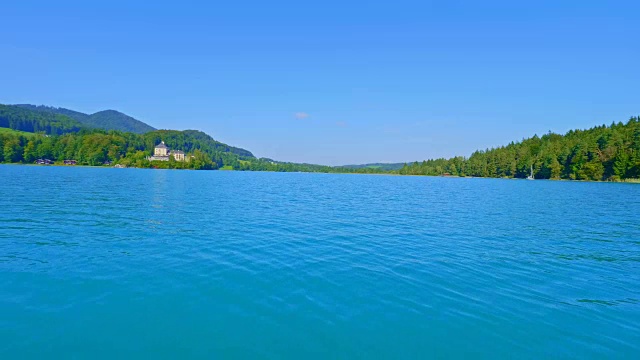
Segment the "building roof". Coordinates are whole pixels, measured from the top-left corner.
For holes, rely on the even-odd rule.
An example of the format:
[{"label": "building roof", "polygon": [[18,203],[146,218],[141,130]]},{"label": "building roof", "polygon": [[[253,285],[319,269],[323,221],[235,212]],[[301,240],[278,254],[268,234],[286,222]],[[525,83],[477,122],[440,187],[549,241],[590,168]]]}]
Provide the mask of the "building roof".
[{"label": "building roof", "polygon": [[161,141],[161,143],[154,147],[157,148],[167,148],[167,147],[164,142],[165,141]]},{"label": "building roof", "polygon": [[184,152],[179,150],[174,150],[173,149],[172,154],[184,154]]}]

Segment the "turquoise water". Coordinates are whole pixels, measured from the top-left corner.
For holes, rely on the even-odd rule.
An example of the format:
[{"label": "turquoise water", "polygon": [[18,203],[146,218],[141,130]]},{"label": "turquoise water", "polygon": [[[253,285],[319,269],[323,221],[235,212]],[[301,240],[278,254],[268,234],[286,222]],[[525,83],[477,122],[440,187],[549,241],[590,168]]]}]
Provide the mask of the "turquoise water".
[{"label": "turquoise water", "polygon": [[640,184],[626,184],[348,175],[177,171],[0,165],[0,359],[135,357],[158,358],[419,358],[434,357],[531,358],[638,358],[640,352]]}]

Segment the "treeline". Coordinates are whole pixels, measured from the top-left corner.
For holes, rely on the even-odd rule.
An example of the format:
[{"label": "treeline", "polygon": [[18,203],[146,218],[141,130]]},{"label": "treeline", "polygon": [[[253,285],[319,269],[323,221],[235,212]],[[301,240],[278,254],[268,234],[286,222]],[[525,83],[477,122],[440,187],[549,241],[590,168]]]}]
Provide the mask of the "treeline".
[{"label": "treeline", "polygon": [[[15,132],[0,133],[0,161],[14,163],[18,162],[27,163],[32,163],[38,159],[48,159],[60,162],[64,160],[76,160],[78,164],[96,166],[109,162],[138,167],[162,167],[181,168],[214,169],[227,165],[237,164],[244,158],[237,154],[226,151],[227,146],[213,140],[205,134],[192,131],[187,132],[173,131],[156,131],[142,135],[115,131],[81,129],[77,132],[51,136],[44,134],[27,134]],[[152,163],[145,158],[152,153],[154,148],[163,139],[170,147],[182,150],[189,154],[194,156],[194,161],[184,162],[156,162]]]},{"label": "treeline", "polygon": [[257,159],[250,161],[243,161],[233,167],[235,170],[248,171],[263,171],[286,172],[305,172],[328,173],[362,174],[377,174],[384,173],[386,172],[376,168],[364,168],[358,169],[339,167],[326,166],[320,165],[269,161],[262,159]]},{"label": "treeline", "polygon": [[[162,130],[140,135],[126,132],[83,129],[77,132],[60,135],[28,134],[17,132],[0,132],[0,162],[13,163],[33,163],[39,159],[48,159],[58,163],[68,160],[76,160],[79,165],[101,166],[106,163],[124,165],[129,167],[148,168],[197,169],[213,170],[218,169],[262,171],[297,172],[378,173],[377,169],[343,169],[326,166],[275,162],[267,159],[256,159],[250,152],[214,141],[206,134],[194,130],[184,131]],[[185,151],[190,161],[181,162],[175,161],[171,156],[169,161],[150,161],[146,158],[153,153],[155,146],[162,140],[172,149]]]},{"label": "treeline", "polygon": [[93,128],[97,128],[107,130],[116,130],[126,132],[131,132],[141,134],[156,130],[156,129],[145,123],[123,113],[113,110],[105,110],[92,114],[88,114],[68,109],[41,105],[39,106],[27,104],[11,105],[34,111],[65,115],[72,119],[77,121],[86,127]]},{"label": "treeline", "polygon": [[195,150],[201,150],[207,153],[213,154],[215,152],[228,152],[233,153],[243,158],[254,158],[254,156],[250,151],[240,148],[235,147],[216,141],[210,136],[203,132],[195,130],[176,131],[174,130],[157,130],[143,135],[150,146],[157,144],[162,140],[171,148],[175,148],[187,152],[191,152]]},{"label": "treeline", "polygon": [[640,177],[640,119],[632,116],[626,124],[621,122],[607,126],[603,125],[586,130],[573,130],[564,135],[549,133],[541,137],[537,136],[497,148],[474,152],[469,158],[459,157],[431,160],[405,165],[399,172],[400,174],[415,175],[444,175],[486,177],[526,178],[529,174],[533,166],[534,178],[541,179],[602,180],[620,180]]},{"label": "treeline", "polygon": [[59,114],[44,112],[38,112],[27,109],[21,108],[17,106],[5,105],[0,105],[0,127],[27,132],[41,132],[46,134],[57,135],[67,133],[80,131],[83,127],[81,123],[67,116]]},{"label": "treeline", "polygon": [[[148,168],[232,169],[237,170],[297,172],[372,173],[381,173],[381,169],[350,169],[308,164],[301,164],[278,162],[268,159],[256,159],[250,151],[218,142],[205,133],[194,130],[179,131],[169,130],[158,130],[139,134],[114,130],[95,129],[96,124],[77,121],[87,114],[65,109],[26,105],[0,105],[0,128],[6,128],[35,134],[0,132],[0,162],[21,163],[32,163],[38,159],[49,159],[60,163],[64,160],[76,160],[78,164],[96,166],[106,163],[122,164],[126,166]],[[178,162],[171,159],[166,162],[157,161],[151,162],[146,159],[160,141],[164,141],[172,149],[184,151],[192,161]]]},{"label": "treeline", "polygon": [[[574,130],[562,135],[551,133],[511,143],[505,146],[475,152],[468,158],[462,157],[429,160],[404,165],[400,170],[392,170],[384,164],[373,164],[361,167],[357,166],[335,167],[307,164],[284,163],[262,158],[258,159],[249,151],[222,143],[199,131],[156,130],[142,134],[112,130],[91,129],[66,115],[16,106],[0,105],[0,128],[14,129],[0,132],[0,162],[23,163],[32,163],[38,159],[47,159],[59,162],[66,160],[76,160],[78,164],[95,166],[110,163],[136,167],[249,170],[256,171],[351,173],[393,173],[405,175],[437,175],[521,178],[527,177],[533,168],[534,177],[540,179],[607,180],[640,179],[640,118],[632,117],[625,123],[614,123],[609,126],[604,125],[585,130]],[[170,161],[164,162],[146,160],[160,140],[172,149],[185,151],[190,161],[185,162]]]},{"label": "treeline", "polygon": [[[120,131],[121,133],[130,132],[99,127],[94,124],[83,123],[73,118],[79,116],[88,115],[65,109],[27,105],[0,105],[0,128],[6,128],[33,133],[42,133],[50,135],[59,135],[87,130],[109,130]],[[181,131],[163,130],[136,133],[144,137],[145,141],[149,144],[153,141],[158,141],[161,137],[171,147],[177,147],[189,152],[198,149],[208,153],[219,152],[231,152],[243,157],[253,158],[253,154],[247,150],[235,147],[219,142],[202,132],[194,130]],[[104,111],[93,115],[112,112],[128,118],[126,115],[112,111]],[[70,115],[56,113],[64,110]],[[140,122],[130,117],[131,122]]]}]

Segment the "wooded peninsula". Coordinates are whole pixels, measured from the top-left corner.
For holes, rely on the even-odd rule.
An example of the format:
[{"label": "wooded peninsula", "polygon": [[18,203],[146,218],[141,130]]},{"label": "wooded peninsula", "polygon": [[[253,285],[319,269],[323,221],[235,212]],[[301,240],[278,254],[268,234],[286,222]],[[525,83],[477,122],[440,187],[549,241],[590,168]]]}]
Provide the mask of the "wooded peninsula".
[{"label": "wooded peninsula", "polygon": [[[529,175],[532,167],[535,179],[558,179],[604,181],[619,181],[640,178],[640,117],[632,117],[625,123],[621,122],[599,126],[586,130],[572,130],[563,135],[551,133],[526,139],[503,146],[474,152],[471,156],[435,159],[405,164],[393,170],[380,164],[369,166],[327,166],[281,162],[270,159],[256,158],[250,151],[218,142],[203,132],[194,130],[156,130],[148,125],[123,114],[111,110],[90,115],[66,109],[28,105],[0,105],[0,162],[32,164],[39,159],[50,159],[54,164],[73,159],[77,164],[94,166],[115,165],[144,168],[252,170],[258,171],[347,173],[385,173],[405,175],[457,176],[525,178]],[[189,161],[154,161],[147,159],[162,140],[168,147],[188,153]]]}]

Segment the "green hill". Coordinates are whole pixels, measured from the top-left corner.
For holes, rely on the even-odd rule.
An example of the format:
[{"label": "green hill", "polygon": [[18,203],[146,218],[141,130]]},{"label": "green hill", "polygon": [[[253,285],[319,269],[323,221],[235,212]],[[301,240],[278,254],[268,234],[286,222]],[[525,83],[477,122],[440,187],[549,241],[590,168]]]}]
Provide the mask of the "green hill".
[{"label": "green hill", "polygon": [[36,134],[28,132],[27,132],[16,130],[15,130],[8,128],[0,127],[0,134],[14,135],[23,136],[32,136]]},{"label": "green hill", "polygon": [[[169,130],[154,130],[140,134],[132,132],[113,129],[99,129],[86,125],[88,116],[94,119],[110,119],[118,117],[120,113],[113,111],[104,111],[90,116],[72,110],[66,109],[27,105],[0,105],[0,128],[5,138],[24,136],[35,133],[43,133],[49,135],[61,135],[79,133],[75,138],[82,138],[85,143],[73,145],[73,149],[94,147],[88,142],[100,139],[105,155],[108,151],[103,139],[97,134],[106,134],[113,135],[110,141],[116,141],[118,152],[110,156],[104,155],[105,160],[113,160],[126,157],[129,150],[140,150],[150,154],[154,146],[161,141],[165,141],[172,148],[190,153],[197,151],[207,154],[211,159],[215,159],[220,163],[224,161],[235,164],[239,168],[237,160],[254,158],[253,154],[247,150],[231,146],[217,141],[210,136],[200,131],[192,130],[181,131]],[[72,158],[77,155],[72,152],[67,151],[64,158]],[[45,150],[41,157],[56,157]],[[44,141],[44,143],[58,142],[58,137]],[[10,157],[18,161],[25,161],[18,155]],[[39,146],[41,138],[34,142],[34,146]],[[85,163],[94,164],[99,160],[87,161]],[[20,146],[25,146],[24,141],[20,139]],[[94,159],[101,159],[101,156],[95,156]],[[68,147],[69,143],[65,143],[64,147]],[[228,154],[234,155],[229,158]]]},{"label": "green hill", "polygon": [[156,129],[145,123],[123,113],[113,110],[106,110],[91,114],[87,114],[68,109],[45,106],[39,106],[27,104],[19,104],[14,106],[40,112],[58,114],[69,117],[77,121],[86,127],[120,131],[141,134],[156,130]]},{"label": "green hill", "polygon": [[405,164],[403,163],[369,163],[371,164],[348,165],[338,166],[342,168],[357,169],[363,169],[367,168],[372,169],[378,169],[384,171],[396,171],[401,169]]},{"label": "green hill", "polygon": [[67,133],[80,131],[84,126],[79,122],[65,115],[49,112],[34,111],[30,109],[12,105],[4,105],[0,104],[0,127],[5,128],[33,133],[36,132],[43,132],[47,134],[57,135]]},{"label": "green hill", "polygon": [[203,132],[195,130],[187,130],[183,131],[171,130],[157,130],[142,135],[146,140],[150,147],[154,146],[163,140],[168,147],[188,152],[192,152],[196,150],[200,150],[210,154],[219,153],[231,153],[236,155],[243,159],[246,158],[254,158],[254,156],[250,151],[240,148],[235,147],[216,141],[210,136]]}]

